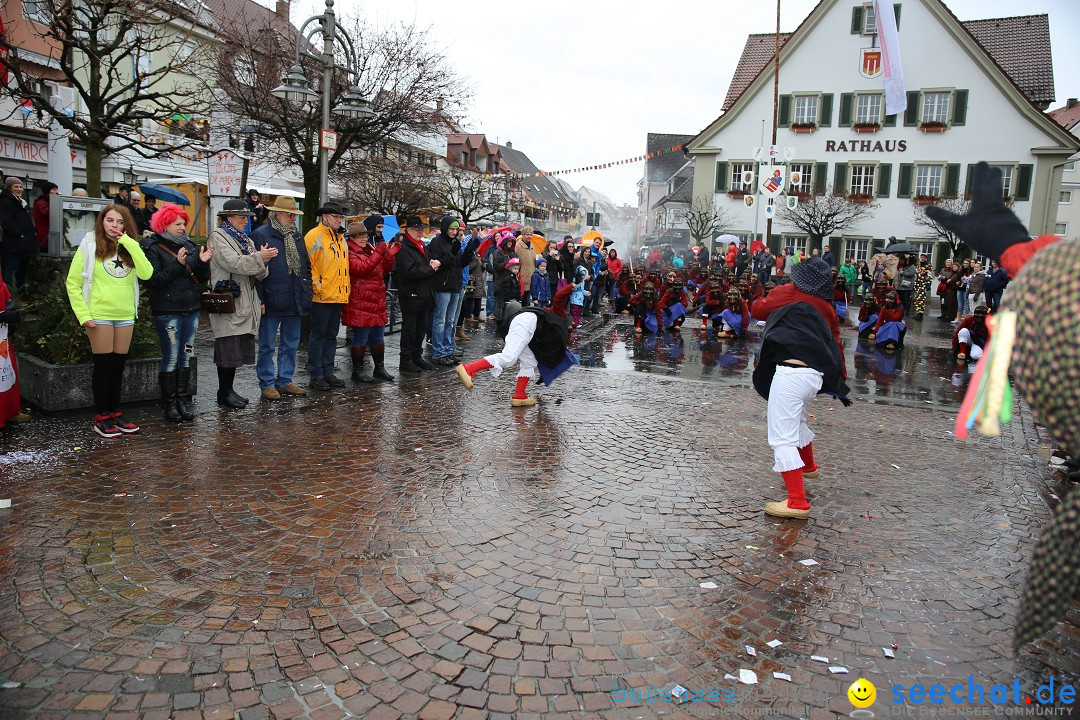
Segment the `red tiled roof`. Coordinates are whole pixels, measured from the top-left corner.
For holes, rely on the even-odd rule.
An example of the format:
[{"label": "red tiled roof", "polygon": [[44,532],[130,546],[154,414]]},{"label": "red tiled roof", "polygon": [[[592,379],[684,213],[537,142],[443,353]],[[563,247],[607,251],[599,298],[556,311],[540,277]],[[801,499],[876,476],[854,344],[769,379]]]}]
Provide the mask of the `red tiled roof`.
[{"label": "red tiled roof", "polygon": [[[1054,88],[1048,15],[1037,15],[967,21],[960,22],[1031,102],[1044,105],[1054,100]],[[771,61],[775,53],[775,33],[762,33],[748,36],[743,52],[731,81],[722,109],[726,113]],[[781,49],[793,33],[781,33],[780,43]]]},{"label": "red tiled roof", "polygon": [[1054,121],[1066,129],[1071,131],[1080,121],[1080,104],[1072,100],[1073,104],[1065,106],[1049,111],[1048,114]]}]

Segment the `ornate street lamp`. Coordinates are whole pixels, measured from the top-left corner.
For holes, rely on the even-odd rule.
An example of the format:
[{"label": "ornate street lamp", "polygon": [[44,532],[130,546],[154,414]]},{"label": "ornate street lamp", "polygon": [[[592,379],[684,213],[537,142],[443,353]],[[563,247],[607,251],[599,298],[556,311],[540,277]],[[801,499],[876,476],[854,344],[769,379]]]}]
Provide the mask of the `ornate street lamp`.
[{"label": "ornate street lamp", "polygon": [[[297,35],[295,62],[285,77],[282,85],[272,90],[271,94],[294,106],[303,106],[320,98],[322,103],[322,129],[330,132],[331,96],[331,83],[334,70],[343,69],[359,84],[357,54],[352,41],[347,34],[338,31],[335,12],[333,10],[334,0],[325,0],[326,9],[323,14],[309,18],[301,25]],[[338,105],[333,108],[333,112],[349,120],[362,120],[375,115],[369,103],[362,95],[355,83],[343,94]],[[309,85],[300,62],[302,56],[319,61],[323,69],[321,93],[314,92]],[[320,200],[324,205],[328,200],[328,151],[320,136]],[[350,66],[343,68],[336,63],[334,52],[336,43],[340,43]],[[307,49],[320,33],[323,41],[323,51],[320,56]]]}]

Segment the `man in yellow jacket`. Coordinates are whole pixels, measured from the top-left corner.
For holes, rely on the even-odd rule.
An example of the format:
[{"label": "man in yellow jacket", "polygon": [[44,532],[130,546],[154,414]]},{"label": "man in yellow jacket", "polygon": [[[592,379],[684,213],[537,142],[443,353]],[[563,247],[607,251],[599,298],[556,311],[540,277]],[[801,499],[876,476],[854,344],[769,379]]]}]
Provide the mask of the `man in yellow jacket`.
[{"label": "man in yellow jacket", "polygon": [[310,260],[313,289],[313,298],[308,345],[308,365],[311,389],[329,390],[333,387],[343,387],[346,383],[334,375],[334,366],[342,309],[349,299],[350,287],[347,243],[341,231],[344,215],[342,208],[335,203],[328,202],[316,210],[320,223],[305,235],[305,242]]}]

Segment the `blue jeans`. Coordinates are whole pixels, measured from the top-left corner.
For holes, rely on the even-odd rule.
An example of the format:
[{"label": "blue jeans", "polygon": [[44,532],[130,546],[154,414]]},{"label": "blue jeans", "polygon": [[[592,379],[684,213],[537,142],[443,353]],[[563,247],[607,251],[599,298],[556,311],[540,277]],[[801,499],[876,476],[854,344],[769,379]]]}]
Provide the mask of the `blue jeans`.
[{"label": "blue jeans", "polygon": [[342,305],[337,303],[326,303],[312,302],[308,347],[308,371],[313,380],[333,375],[337,335],[339,331]]},{"label": "blue jeans", "polygon": [[496,300],[495,302],[494,279],[487,279],[487,286],[486,311],[486,316],[492,316],[495,314]]},{"label": "blue jeans", "polygon": [[351,347],[365,347],[369,346],[376,347],[384,344],[384,326],[376,327],[353,327],[352,332]]},{"label": "blue jeans", "polygon": [[958,315],[966,316],[971,313],[968,295],[965,289],[957,290]]},{"label": "blue jeans", "polygon": [[188,367],[190,358],[194,352],[194,341],[200,318],[200,311],[194,311],[186,314],[154,315],[154,324],[159,336],[162,354],[159,371],[163,373],[171,372]]},{"label": "blue jeans", "polygon": [[259,341],[256,365],[256,370],[261,388],[276,387],[285,387],[292,383],[295,370],[301,327],[301,316],[262,316],[259,330]]},{"label": "blue jeans", "polygon": [[460,310],[461,293],[441,292],[435,292],[435,306],[432,321],[432,358],[440,358],[450,356],[454,351],[454,337],[457,315],[456,310]]}]

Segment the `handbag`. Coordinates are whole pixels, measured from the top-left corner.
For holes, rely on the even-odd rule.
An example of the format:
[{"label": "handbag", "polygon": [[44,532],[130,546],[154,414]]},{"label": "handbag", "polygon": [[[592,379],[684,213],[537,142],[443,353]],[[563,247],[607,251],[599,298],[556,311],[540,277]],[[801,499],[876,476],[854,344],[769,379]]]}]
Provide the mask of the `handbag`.
[{"label": "handbag", "polygon": [[235,312],[235,299],[232,292],[224,292],[206,291],[201,294],[202,307],[207,313],[216,314],[229,314]]}]

